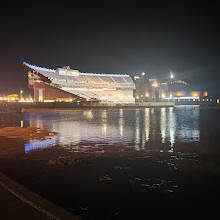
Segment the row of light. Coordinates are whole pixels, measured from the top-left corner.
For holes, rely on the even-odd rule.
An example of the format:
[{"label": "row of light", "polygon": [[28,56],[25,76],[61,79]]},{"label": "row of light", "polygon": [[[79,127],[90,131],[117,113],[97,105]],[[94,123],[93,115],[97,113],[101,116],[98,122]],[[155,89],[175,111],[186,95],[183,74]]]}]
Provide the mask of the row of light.
[{"label": "row of light", "polygon": [[191,97],[172,97],[174,98],[170,97],[170,98],[169,97],[165,99],[200,99],[198,98],[200,97],[193,97],[189,96]]},{"label": "row of light", "polygon": [[[170,93],[170,97],[166,97],[165,94],[162,94],[162,98],[165,99],[199,99],[199,96],[194,97],[190,96],[178,97],[173,97],[172,93],[171,95]],[[145,96],[148,97],[149,97],[149,95],[147,92]],[[136,96],[136,99],[139,99],[139,96]],[[144,95],[140,96],[143,97],[143,96]]]},{"label": "row of light", "polygon": [[12,101],[27,102],[32,102],[33,100],[33,98],[25,98],[27,99],[22,98],[18,99],[19,98],[12,98],[4,97],[0,97],[0,101]]},{"label": "row of light", "polygon": [[55,71],[55,69],[45,68],[46,67],[41,67],[27,63],[28,62],[23,62],[24,65],[37,68],[40,69],[46,70],[50,70]]},{"label": "row of light", "polygon": [[[23,62],[24,65],[34,67],[40,69],[46,70],[50,70],[55,71],[55,69],[45,68],[46,67],[41,67],[27,63],[28,62]],[[174,77],[174,75],[172,71],[170,71],[170,78],[173,79]],[[142,72],[142,76],[146,75],[145,74],[145,72]],[[94,74],[100,74],[98,73],[91,73]],[[128,75],[126,74],[120,74],[121,75]],[[134,77],[138,79],[140,77]],[[82,72],[85,73],[87,74],[87,72]],[[115,74],[115,75],[119,75],[119,74]],[[155,87],[157,87],[156,85]]]},{"label": "row of light", "polygon": [[[55,69],[45,68],[46,67],[41,67],[27,63],[28,62],[23,62],[24,65],[31,67],[40,69],[44,70],[48,70],[55,71]],[[105,73],[107,75],[121,76],[124,75],[122,76],[127,76],[129,75],[122,73],[124,74],[120,74],[108,73],[107,74]],[[83,72],[81,73],[87,74],[91,74],[92,76],[92,74],[96,75],[103,74],[103,73],[95,73]]]}]

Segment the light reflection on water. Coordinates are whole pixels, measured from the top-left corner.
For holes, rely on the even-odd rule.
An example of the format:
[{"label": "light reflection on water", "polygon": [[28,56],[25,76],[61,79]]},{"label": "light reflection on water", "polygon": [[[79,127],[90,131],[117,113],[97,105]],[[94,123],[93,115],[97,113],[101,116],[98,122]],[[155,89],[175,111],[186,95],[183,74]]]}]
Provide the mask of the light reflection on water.
[{"label": "light reflection on water", "polygon": [[29,153],[30,150],[41,149],[45,148],[46,147],[51,147],[56,145],[56,137],[51,137],[53,138],[42,140],[35,140],[25,141],[25,153]]},{"label": "light reflection on water", "polygon": [[25,145],[25,152],[28,152],[32,149],[44,148],[56,145],[67,146],[72,147],[76,146],[77,148],[94,144],[118,146],[133,146],[135,150],[139,151],[145,148],[150,144],[154,143],[169,144],[171,153],[173,150],[174,144],[177,142],[189,143],[190,142],[200,142],[200,136],[199,124],[200,114],[200,110],[191,108],[183,109],[176,109],[171,107],[169,108],[156,108],[137,109],[99,110],[75,111],[70,111],[30,113],[25,113],[24,117],[26,121],[31,126],[37,127],[59,133],[58,137],[42,141],[27,141]]}]

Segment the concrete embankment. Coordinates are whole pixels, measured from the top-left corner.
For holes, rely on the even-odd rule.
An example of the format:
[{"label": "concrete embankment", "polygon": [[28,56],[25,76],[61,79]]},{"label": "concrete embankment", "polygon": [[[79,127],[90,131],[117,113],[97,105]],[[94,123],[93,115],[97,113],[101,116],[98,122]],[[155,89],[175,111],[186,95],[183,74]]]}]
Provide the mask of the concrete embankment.
[{"label": "concrete embankment", "polygon": [[21,112],[31,112],[46,111],[75,110],[102,109],[106,109],[131,108],[139,108],[158,107],[170,107],[174,106],[174,102],[152,102],[144,103],[126,104],[106,103],[63,103],[55,102],[53,103],[35,103],[34,102],[32,106],[21,107]]},{"label": "concrete embankment", "polygon": [[47,111],[76,110],[105,109],[116,108],[114,109],[121,108],[139,108],[162,107],[171,107],[177,105],[177,106],[192,105],[199,105],[203,110],[203,108],[208,109],[220,109],[220,103],[204,101],[200,102],[194,102],[190,100],[190,101],[185,100],[184,102],[180,102],[177,100],[178,101],[154,102],[136,103],[132,104],[128,104],[108,103],[84,102],[38,102],[30,103],[8,102],[0,102],[0,113],[23,112],[30,112]]},{"label": "concrete embankment", "polygon": [[1,204],[1,208],[0,219],[8,219],[6,220],[15,219],[21,219],[44,220],[48,219],[55,220],[80,220],[80,218],[65,210],[31,191],[12,180],[2,173],[0,171],[0,198]]}]

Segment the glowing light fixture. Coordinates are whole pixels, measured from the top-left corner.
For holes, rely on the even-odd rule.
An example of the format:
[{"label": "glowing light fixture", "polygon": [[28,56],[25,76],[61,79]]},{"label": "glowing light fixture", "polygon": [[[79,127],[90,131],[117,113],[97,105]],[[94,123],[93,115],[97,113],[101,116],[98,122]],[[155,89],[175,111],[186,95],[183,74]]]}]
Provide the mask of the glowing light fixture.
[{"label": "glowing light fixture", "polygon": [[170,78],[173,79],[174,77],[174,76],[173,72],[170,72]]},{"label": "glowing light fixture", "polygon": [[158,85],[156,81],[151,85],[154,87],[158,87]]}]

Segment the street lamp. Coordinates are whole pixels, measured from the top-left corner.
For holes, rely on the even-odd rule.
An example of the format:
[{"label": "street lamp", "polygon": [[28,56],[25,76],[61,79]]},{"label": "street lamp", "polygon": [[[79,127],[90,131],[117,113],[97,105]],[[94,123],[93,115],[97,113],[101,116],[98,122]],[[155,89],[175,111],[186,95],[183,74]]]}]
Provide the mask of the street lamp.
[{"label": "street lamp", "polygon": [[171,71],[170,73],[170,78],[173,79],[174,77],[174,75]]},{"label": "street lamp", "polygon": [[20,90],[20,99],[24,98],[22,97],[23,91],[24,90]]}]

